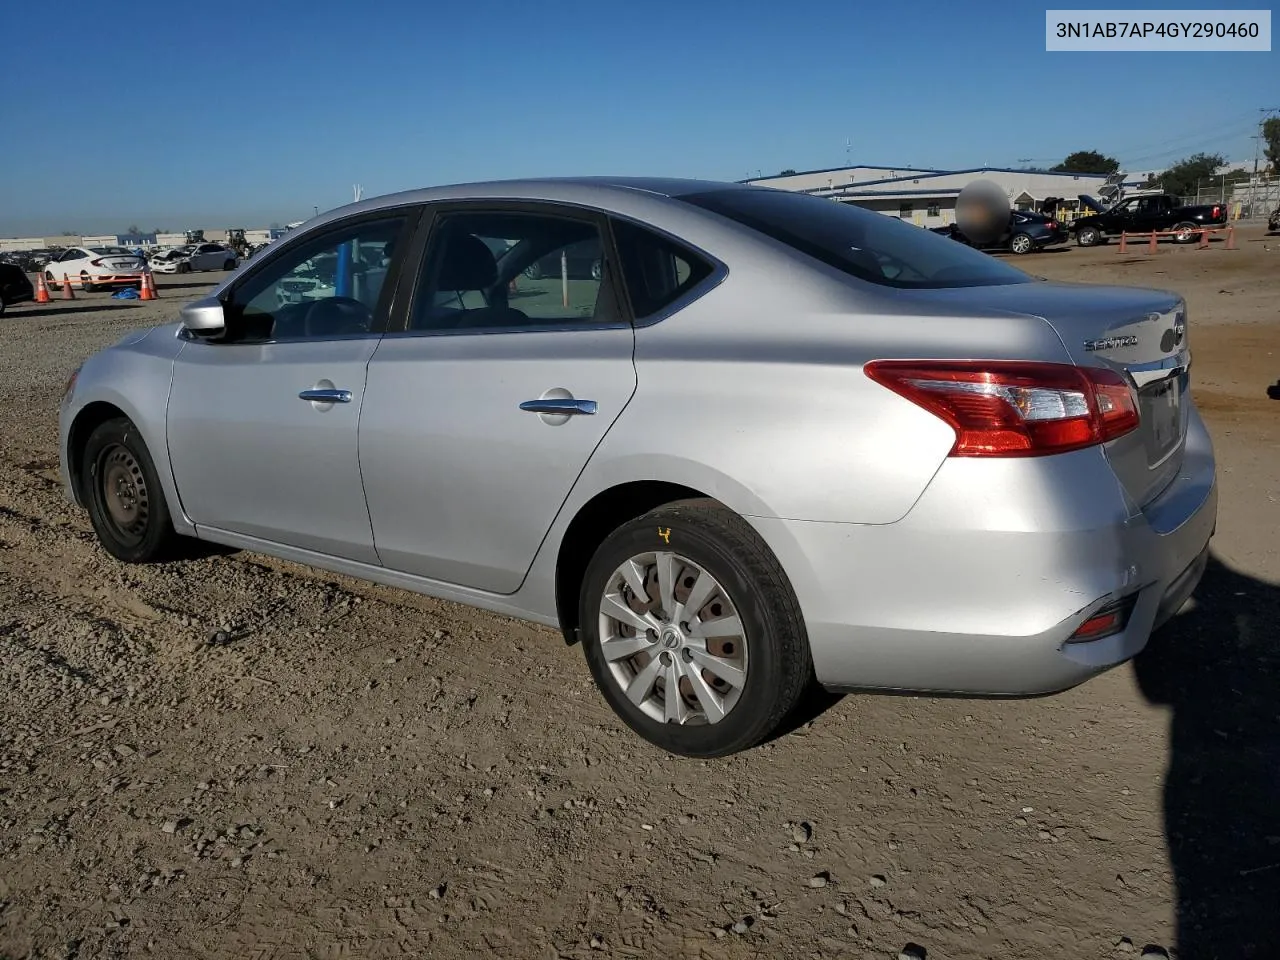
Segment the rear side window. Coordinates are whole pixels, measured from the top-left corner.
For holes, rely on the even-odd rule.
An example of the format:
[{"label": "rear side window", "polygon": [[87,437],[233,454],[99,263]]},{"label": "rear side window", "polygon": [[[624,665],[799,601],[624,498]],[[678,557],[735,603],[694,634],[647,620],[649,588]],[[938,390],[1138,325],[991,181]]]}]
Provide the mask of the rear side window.
[{"label": "rear side window", "polygon": [[770,188],[733,188],[680,196],[680,200],[727,217],[845,273],[873,283],[900,288],[941,288],[999,285],[1032,282],[1030,275],[968,246],[890,216],[832,200]]},{"label": "rear side window", "polygon": [[653,316],[697,286],[713,272],[712,265],[683,246],[628,221],[614,220],[612,224],[615,241],[619,254],[624,280],[634,316],[638,321]]}]

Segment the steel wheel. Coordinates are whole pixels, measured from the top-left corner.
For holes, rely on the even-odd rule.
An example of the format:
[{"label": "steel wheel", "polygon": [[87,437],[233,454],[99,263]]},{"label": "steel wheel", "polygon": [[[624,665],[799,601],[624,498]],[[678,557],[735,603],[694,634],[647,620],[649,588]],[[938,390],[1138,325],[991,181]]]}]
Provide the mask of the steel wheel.
[{"label": "steel wheel", "polygon": [[678,724],[717,724],[736,707],[746,682],[748,666],[748,643],[743,623],[725,588],[703,567],[674,552],[662,551],[636,555],[619,566],[610,578],[600,605],[599,632],[602,653],[611,675],[630,702],[655,721]]},{"label": "steel wheel", "polygon": [[101,486],[102,501],[107,519],[116,535],[125,543],[140,543],[145,536],[151,511],[149,490],[140,462],[125,446],[114,444],[105,448],[99,455],[97,475]]}]

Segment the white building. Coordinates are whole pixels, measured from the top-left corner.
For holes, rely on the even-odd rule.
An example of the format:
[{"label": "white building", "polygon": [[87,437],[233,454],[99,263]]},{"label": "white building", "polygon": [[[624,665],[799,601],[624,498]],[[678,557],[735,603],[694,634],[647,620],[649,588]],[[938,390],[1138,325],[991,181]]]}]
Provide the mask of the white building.
[{"label": "white building", "polygon": [[[748,180],[752,184],[800,191],[858,205],[926,227],[941,226],[954,221],[956,200],[963,188],[978,179],[990,180],[1003,188],[1013,209],[1040,210],[1047,200],[1054,201],[1058,213],[1068,216],[1079,209],[1078,196],[1082,194],[1097,197],[1106,179],[1105,174],[1081,174],[1017,170],[987,167],[956,171],[916,170],[870,166],[859,166]],[[1126,178],[1125,189],[1139,188],[1146,180],[1145,171],[1140,181],[1135,174]]]},{"label": "white building", "polygon": [[892,167],[868,165],[805,171],[792,174],[753,179],[744,182],[799,192],[811,192],[820,190],[841,188],[860,183],[938,172],[930,169],[905,166]]}]

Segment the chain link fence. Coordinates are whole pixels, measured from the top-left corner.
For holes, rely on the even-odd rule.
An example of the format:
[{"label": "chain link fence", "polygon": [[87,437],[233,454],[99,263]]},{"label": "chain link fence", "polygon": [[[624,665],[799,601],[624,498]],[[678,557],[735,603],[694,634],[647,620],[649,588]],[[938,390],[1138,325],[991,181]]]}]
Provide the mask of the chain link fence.
[{"label": "chain link fence", "polygon": [[1186,205],[1225,204],[1228,208],[1228,216],[1232,220],[1266,219],[1280,204],[1280,176],[1260,176],[1256,181],[1220,184],[1212,187],[1206,184],[1198,193],[1181,197],[1181,202]]}]

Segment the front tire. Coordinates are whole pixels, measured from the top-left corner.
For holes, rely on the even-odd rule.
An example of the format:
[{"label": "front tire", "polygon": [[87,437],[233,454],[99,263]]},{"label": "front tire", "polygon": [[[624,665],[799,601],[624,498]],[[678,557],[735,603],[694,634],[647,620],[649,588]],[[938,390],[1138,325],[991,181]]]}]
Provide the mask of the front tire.
[{"label": "front tire", "polygon": [[1018,233],[1011,238],[1009,244],[1009,248],[1012,253],[1019,255],[1024,255],[1032,252],[1035,247],[1034,243],[1030,236],[1024,233]]},{"label": "front tire", "polygon": [[236,260],[227,260],[224,264],[223,268],[224,272],[228,272],[233,271],[236,267]]},{"label": "front tire", "polygon": [[177,540],[158,475],[149,451],[136,426],[128,418],[120,417],[102,423],[90,434],[84,449],[83,499],[87,504],[92,526],[102,546],[114,557],[127,563],[146,563],[163,559],[170,554]]},{"label": "front tire", "polygon": [[1103,236],[1100,230],[1095,227],[1089,226],[1084,226],[1078,231],[1076,236],[1077,244],[1082,247],[1089,247],[1097,245],[1103,242]]},{"label": "front tire", "polygon": [[712,500],[686,500],[664,506],[619,527],[604,541],[591,560],[580,593],[579,612],[584,652],[597,686],[613,710],[637,735],[668,752],[689,757],[718,757],[749,749],[774,733],[793,710],[814,677],[807,635],[796,597],[778,561],[754,529],[740,517]]}]

